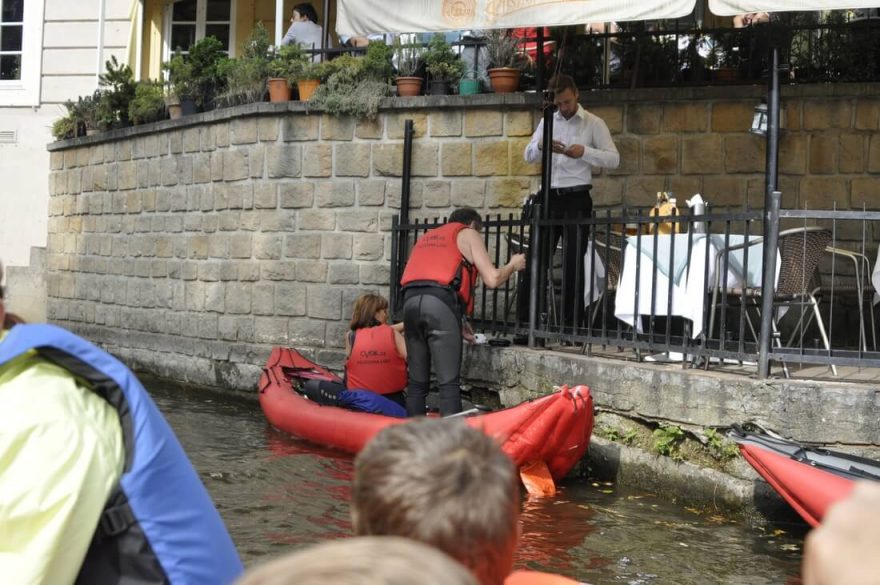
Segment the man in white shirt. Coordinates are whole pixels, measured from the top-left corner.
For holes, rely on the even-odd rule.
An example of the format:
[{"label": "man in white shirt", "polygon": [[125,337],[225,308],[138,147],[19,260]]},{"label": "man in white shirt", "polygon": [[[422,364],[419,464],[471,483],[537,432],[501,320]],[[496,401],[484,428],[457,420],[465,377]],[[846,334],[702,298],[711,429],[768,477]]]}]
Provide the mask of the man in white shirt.
[{"label": "man in white shirt", "polygon": [[[592,211],[591,184],[593,167],[613,169],[619,165],[620,157],[607,126],[603,120],[583,108],[578,102],[579,94],[574,81],[570,76],[560,74],[549,82],[557,110],[553,116],[553,133],[551,179],[548,214],[549,219],[566,219],[591,216]],[[563,324],[567,327],[575,327],[575,303],[584,298],[583,274],[576,281],[578,264],[583,262],[589,235],[588,226],[582,232],[580,247],[577,241],[577,226],[552,227],[549,250],[555,250],[560,237],[563,237],[564,279],[567,297],[563,304]],[[526,162],[537,163],[541,161],[543,145],[543,119],[533,134],[524,154]],[[520,320],[523,316],[522,308],[529,306],[520,304]],[[579,313],[582,321],[585,312],[582,306]],[[528,295],[517,295],[522,299]]]},{"label": "man in white shirt", "polygon": [[[297,5],[293,8],[291,20],[291,25],[282,40],[281,44],[285,45],[297,43],[305,49],[322,49],[323,31],[321,26],[317,22],[318,18],[317,13],[313,6],[307,3]],[[321,59],[319,54],[315,54],[312,58],[313,62],[317,62]]]}]

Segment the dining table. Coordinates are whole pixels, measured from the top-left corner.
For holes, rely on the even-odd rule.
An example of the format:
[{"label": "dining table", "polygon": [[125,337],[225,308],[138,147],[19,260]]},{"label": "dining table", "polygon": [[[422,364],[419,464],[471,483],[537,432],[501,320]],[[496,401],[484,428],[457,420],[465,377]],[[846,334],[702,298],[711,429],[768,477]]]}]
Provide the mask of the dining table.
[{"label": "dining table", "polygon": [[[623,264],[617,288],[614,313],[616,317],[639,332],[643,331],[642,317],[667,316],[683,317],[691,322],[690,334],[694,338],[699,337],[703,332],[714,286],[736,288],[761,286],[763,278],[763,239],[759,236],[748,236],[749,245],[743,246],[747,237],[741,234],[707,234],[685,233],[664,235],[637,235],[627,237],[624,249]],[[780,265],[778,249],[774,284],[778,281]],[[726,279],[716,279],[716,273],[726,268]]]}]

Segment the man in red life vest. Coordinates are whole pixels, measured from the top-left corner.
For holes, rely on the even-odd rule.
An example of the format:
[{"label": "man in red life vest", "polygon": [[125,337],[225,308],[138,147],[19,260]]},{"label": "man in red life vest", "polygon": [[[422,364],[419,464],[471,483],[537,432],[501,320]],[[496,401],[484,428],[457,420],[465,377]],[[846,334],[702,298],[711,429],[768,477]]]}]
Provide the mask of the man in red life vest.
[{"label": "man in red life vest", "polygon": [[463,332],[472,341],[472,335],[469,326],[462,327],[462,319],[472,313],[476,277],[480,276],[487,287],[494,289],[506,282],[514,272],[524,270],[525,254],[514,254],[506,265],[496,269],[479,233],[482,223],[479,214],[471,207],[454,210],[446,224],[430,230],[421,236],[412,250],[401,280],[404,294],[403,308],[408,365],[407,416],[424,416],[432,361],[436,374],[440,398],[440,415],[447,416],[461,411],[460,374]]}]

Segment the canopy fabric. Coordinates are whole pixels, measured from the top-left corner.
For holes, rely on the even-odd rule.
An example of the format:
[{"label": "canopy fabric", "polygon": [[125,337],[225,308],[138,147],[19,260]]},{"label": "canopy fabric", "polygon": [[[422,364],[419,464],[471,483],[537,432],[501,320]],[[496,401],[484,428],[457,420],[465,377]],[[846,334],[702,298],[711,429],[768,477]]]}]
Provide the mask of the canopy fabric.
[{"label": "canopy fabric", "polygon": [[712,13],[723,16],[727,16],[745,13],[758,12],[809,11],[876,7],[880,4],[877,0],[852,0],[844,2],[840,0],[709,0],[709,6]]},{"label": "canopy fabric", "polygon": [[[374,33],[397,33],[438,32],[460,30],[573,25],[600,22],[668,19],[686,16],[694,10],[696,0],[338,0],[336,30],[340,36],[363,36]],[[863,8],[877,6],[877,0],[708,0],[711,13],[724,16],[761,11],[773,12],[826,10],[848,8]]]},{"label": "canopy fabric", "polygon": [[338,0],[336,30],[340,36],[361,36],[372,33],[404,33],[543,26],[558,26],[596,22],[642,20],[677,18],[691,14],[696,0]]}]

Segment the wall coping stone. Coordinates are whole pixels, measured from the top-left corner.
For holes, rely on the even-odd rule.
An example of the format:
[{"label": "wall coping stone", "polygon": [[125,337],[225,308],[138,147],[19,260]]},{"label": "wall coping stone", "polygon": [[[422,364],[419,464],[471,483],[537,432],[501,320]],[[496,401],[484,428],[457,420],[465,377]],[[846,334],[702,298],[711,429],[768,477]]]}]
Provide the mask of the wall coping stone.
[{"label": "wall coping stone", "polygon": [[[308,102],[289,101],[281,103],[261,102],[214,110],[180,118],[107,131],[93,135],[52,142],[47,145],[47,150],[53,152],[197,126],[207,123],[227,121],[248,116],[278,115],[288,113],[310,114],[322,112],[318,108],[309,108]],[[762,85],[711,86],[676,88],[607,89],[581,92],[581,103],[595,105],[648,102],[665,102],[701,99],[760,99],[766,96],[766,87]],[[487,109],[502,106],[523,106],[536,107],[541,104],[541,96],[535,92],[519,92],[507,94],[495,94],[401,97],[384,98],[380,103],[380,112],[453,108]],[[880,83],[840,83],[832,84],[781,85],[781,99],[811,97],[874,97],[880,94]]]}]

